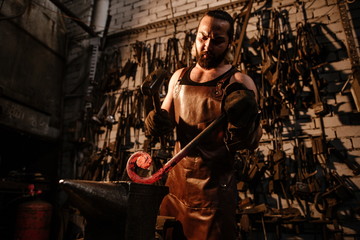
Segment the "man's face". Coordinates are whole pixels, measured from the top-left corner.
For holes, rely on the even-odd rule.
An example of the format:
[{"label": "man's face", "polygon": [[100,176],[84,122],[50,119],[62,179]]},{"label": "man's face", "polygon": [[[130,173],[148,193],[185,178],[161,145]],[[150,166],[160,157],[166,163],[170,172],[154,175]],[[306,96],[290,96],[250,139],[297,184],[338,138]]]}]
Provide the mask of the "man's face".
[{"label": "man's face", "polygon": [[229,45],[229,38],[227,34],[228,29],[231,25],[229,23],[223,20],[214,18],[209,16],[205,16],[201,21],[199,25],[197,34],[196,39],[196,45],[197,61],[200,66],[206,69],[210,69],[216,67],[223,61],[228,49]]}]

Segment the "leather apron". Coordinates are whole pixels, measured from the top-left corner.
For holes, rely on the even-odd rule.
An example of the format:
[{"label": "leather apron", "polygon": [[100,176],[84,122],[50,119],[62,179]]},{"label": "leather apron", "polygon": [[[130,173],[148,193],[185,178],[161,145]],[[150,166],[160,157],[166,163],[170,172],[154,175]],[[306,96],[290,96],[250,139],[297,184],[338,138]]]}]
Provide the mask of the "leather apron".
[{"label": "leather apron", "polygon": [[[222,239],[229,240],[236,239],[236,223],[235,219],[236,203],[236,186],[233,174],[233,154],[228,151],[223,141],[226,126],[224,125],[213,131],[208,138],[201,142],[191,154],[183,159],[169,172],[166,183],[170,192],[164,199],[160,207],[160,215],[167,216],[173,216],[182,223],[184,233],[188,240],[218,240]],[[185,71],[175,85],[173,94],[174,98],[174,104],[175,120],[177,124],[176,132],[177,140],[175,147],[175,153],[177,152],[201,132],[208,125],[221,114],[221,100],[222,96],[219,82],[224,82],[225,78],[230,79],[233,74],[234,69],[211,81],[204,83],[197,83],[190,80],[191,67]]]}]

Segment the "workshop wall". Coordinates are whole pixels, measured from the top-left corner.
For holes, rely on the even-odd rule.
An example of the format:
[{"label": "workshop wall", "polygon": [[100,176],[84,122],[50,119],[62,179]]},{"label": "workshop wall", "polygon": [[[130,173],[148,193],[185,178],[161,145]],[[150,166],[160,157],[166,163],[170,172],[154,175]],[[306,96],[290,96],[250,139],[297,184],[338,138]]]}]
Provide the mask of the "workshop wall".
[{"label": "workshop wall", "polygon": [[[65,53],[65,31],[63,23],[59,17],[44,9],[44,7],[50,9],[56,13],[57,9],[51,3],[42,5],[30,4],[25,1],[19,0],[11,2],[13,4],[3,4],[1,8],[2,15],[1,24],[1,35],[0,42],[2,47],[2,53],[0,57],[0,63],[1,80],[0,84],[2,113],[0,117],[0,124],[37,136],[55,139],[59,137],[61,126],[61,98],[63,62]],[[42,71],[47,68],[50,71]]]},{"label": "workshop wall", "polygon": [[[352,77],[353,65],[348,53],[347,39],[336,0],[306,1],[273,1],[257,1],[253,5],[242,52],[243,60],[239,68],[250,75],[257,84],[264,100],[262,104],[264,133],[259,148],[253,156],[246,158],[246,153],[239,154],[240,169],[244,176],[240,176],[241,199],[245,200],[249,193],[256,204],[266,202],[275,208],[287,208],[286,193],[296,193],[296,182],[300,182],[299,169],[307,175],[304,181],[310,181],[314,175],[325,182],[322,167],[329,171],[333,170],[351,185],[345,184],[355,192],[356,197],[340,203],[345,210],[337,215],[348,224],[347,228],[343,227],[346,237],[358,235],[359,206],[355,203],[359,200],[360,126],[360,116],[355,102],[356,96],[352,84],[357,80]],[[67,22],[71,30],[66,81],[68,96],[65,100],[67,134],[65,138],[73,141],[64,152],[73,164],[71,169],[64,160],[63,175],[72,176],[77,178],[86,177],[95,180],[99,179],[108,180],[109,174],[100,175],[84,174],[89,166],[96,167],[94,163],[113,163],[111,155],[106,153],[105,149],[114,149],[119,139],[119,133],[130,134],[132,146],[124,149],[119,170],[123,170],[123,165],[130,153],[143,148],[144,135],[141,128],[136,134],[133,126],[131,133],[119,132],[119,124],[97,125],[92,122],[87,126],[84,122],[84,112],[87,117],[100,116],[101,108],[105,103],[112,104],[120,97],[136,95],[143,80],[150,73],[148,55],[157,46],[155,58],[171,72],[180,67],[173,62],[174,54],[168,56],[169,39],[176,38],[179,44],[178,48],[180,60],[189,49],[184,49],[186,37],[194,34],[200,17],[206,9],[223,8],[236,17],[246,5],[246,1],[222,1],[204,0],[198,1],[186,0],[174,1],[158,0],[118,1],[112,0],[109,10],[111,21],[103,47],[97,53],[98,58],[95,85],[87,80],[94,48],[100,39],[90,38],[73,23]],[[275,85],[267,83],[264,72],[275,74],[278,56],[271,56],[275,64],[271,70],[265,68],[266,56],[261,46],[262,37],[273,36],[274,13],[279,13],[283,17],[279,29],[289,41],[280,48],[288,48],[286,52],[292,56],[294,62],[301,62],[294,45],[301,30],[298,23],[308,23],[315,38],[321,49],[317,60],[318,65],[314,65],[320,98],[327,109],[319,114],[314,106],[314,81],[298,73],[293,76],[303,88],[292,91],[290,86],[280,85],[284,82],[298,83],[292,78],[284,78]],[[85,23],[91,24],[92,1],[64,1]],[[359,51],[359,1],[348,2],[348,15],[352,20],[356,51]],[[291,196],[291,206],[297,207],[304,215],[315,217],[326,215],[314,207],[310,200],[309,209],[303,209],[300,203],[308,204],[302,196]],[[303,162],[309,165],[316,164],[314,168],[300,169],[299,154],[302,150]],[[115,119],[121,120],[121,115],[132,109],[120,107]],[[283,181],[286,192],[270,186]],[[116,85],[97,86],[115,79]],[[321,191],[332,187],[324,183],[320,183]],[[129,71],[129,62],[137,66],[134,72]],[[83,98],[90,90],[92,101]],[[188,56],[184,56],[188,65],[193,60]],[[294,100],[297,91],[301,92],[301,98]],[[251,171],[258,171],[255,177],[250,175]],[[263,186],[253,184],[260,179]],[[335,180],[331,180],[333,185],[340,184]],[[274,179],[275,174],[280,179]],[[279,62],[284,65],[285,60]],[[117,176],[122,176],[122,171]]]},{"label": "workshop wall", "polygon": [[[57,170],[57,164],[59,157],[57,141],[60,137],[62,126],[62,74],[64,70],[66,41],[65,34],[65,25],[58,13],[58,9],[52,3],[31,3],[21,0],[16,0],[1,4],[0,11],[0,27],[1,31],[0,42],[1,47],[0,62],[0,127],[2,143],[0,147],[0,176],[5,179],[9,178],[9,182],[24,181],[24,187],[30,178],[25,180],[23,176],[28,175],[42,174],[47,181],[53,178]],[[22,189],[7,183],[20,192]]]},{"label": "workshop wall", "polygon": [[[331,113],[323,118],[327,138],[333,141],[341,151],[346,149],[351,157],[358,162],[360,139],[356,108],[349,90],[350,84],[346,83],[351,76],[351,64],[347,55],[345,34],[341,24],[339,12],[335,1],[304,1],[303,6],[297,5],[292,1],[273,1],[272,4],[254,3],[253,12],[247,31],[247,37],[251,39],[257,37],[258,33],[256,26],[261,10],[266,14],[270,13],[260,9],[277,8],[287,14],[292,33],[296,34],[296,23],[304,20],[304,15],[307,17],[307,21],[312,25],[315,36],[324,49],[324,60],[327,64],[320,70],[319,77],[324,79],[327,83],[324,93],[324,97],[331,108]],[[215,7],[222,7],[232,14],[238,13],[244,4],[229,3],[225,1],[172,1],[172,9],[170,2],[154,1],[150,3],[146,1],[112,2],[110,14],[114,17],[109,30],[108,44],[113,48],[117,48],[121,54],[121,67],[125,64],[128,59],[134,60],[135,54],[131,45],[139,41],[152,46],[155,42],[160,43],[160,58],[165,59],[167,40],[175,35],[181,43],[185,35],[185,31],[195,31],[199,16],[204,9]],[[300,118],[296,120],[304,134],[310,136],[317,136],[321,135],[319,119],[313,114],[313,109],[309,108]],[[136,86],[141,83],[143,74],[136,74]],[[174,21],[168,20],[178,17],[175,30]],[[263,142],[269,140],[268,136],[264,133]],[[283,134],[289,134],[285,127]],[[303,13],[302,7],[306,8],[306,14]],[[157,27],[156,22],[160,22],[160,27]],[[291,119],[293,125],[296,119]],[[255,51],[250,45],[250,50]],[[148,30],[146,25],[150,25]],[[265,146],[262,150],[267,150]],[[192,15],[195,11],[197,14]],[[356,23],[357,16],[354,20]],[[180,55],[182,50],[180,47]]]},{"label": "workshop wall", "polygon": [[[51,230],[49,220],[52,213],[48,206],[53,203],[55,198],[58,164],[61,159],[60,139],[62,128],[62,81],[65,62],[66,48],[66,29],[59,10],[49,1],[10,0],[12,1],[2,1],[0,7],[0,125],[0,239],[15,239],[15,233],[27,232],[28,228],[27,220],[32,220],[30,229],[43,231],[45,237]],[[44,201],[46,206],[45,215],[41,216],[35,207],[26,217],[20,206],[24,203],[33,200],[31,194]],[[38,233],[28,238],[36,238],[42,233]],[[16,226],[16,221],[23,222]],[[31,185],[34,189],[30,190]],[[21,236],[26,238],[25,234]]]}]

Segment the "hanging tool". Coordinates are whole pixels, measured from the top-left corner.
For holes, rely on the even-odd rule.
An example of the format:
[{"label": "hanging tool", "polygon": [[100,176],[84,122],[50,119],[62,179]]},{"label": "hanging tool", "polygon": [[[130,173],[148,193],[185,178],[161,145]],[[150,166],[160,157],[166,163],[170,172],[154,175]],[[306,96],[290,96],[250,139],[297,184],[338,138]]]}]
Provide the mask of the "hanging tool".
[{"label": "hanging tool", "polygon": [[190,31],[191,32],[186,32],[184,39],[182,56],[179,64],[182,67],[187,67],[192,65],[194,61],[194,60],[191,55],[191,50],[195,40],[196,36],[195,34]]},{"label": "hanging tool", "polygon": [[242,26],[241,32],[238,40],[236,42],[235,40],[236,46],[236,47],[234,59],[232,64],[233,66],[237,66],[240,64],[241,58],[240,53],[243,41],[245,36],[246,30],[250,16],[251,11],[253,3],[253,0],[250,0],[247,6],[247,9],[245,13],[244,22]]},{"label": "hanging tool", "polygon": [[179,53],[178,45],[180,40],[174,37],[173,38],[169,38],[167,43],[167,47],[165,59],[165,69],[172,73],[176,71],[176,70],[180,68]]},{"label": "hanging tool", "polygon": [[351,63],[352,67],[353,80],[351,86],[351,92],[353,96],[355,105],[356,105],[357,111],[360,111],[360,57],[359,57],[356,45],[356,40],[353,34],[351,23],[349,17],[349,11],[346,6],[346,1],[342,0],[338,0],[337,3],[340,15],[340,18],[343,26],[346,39],[348,55]]}]

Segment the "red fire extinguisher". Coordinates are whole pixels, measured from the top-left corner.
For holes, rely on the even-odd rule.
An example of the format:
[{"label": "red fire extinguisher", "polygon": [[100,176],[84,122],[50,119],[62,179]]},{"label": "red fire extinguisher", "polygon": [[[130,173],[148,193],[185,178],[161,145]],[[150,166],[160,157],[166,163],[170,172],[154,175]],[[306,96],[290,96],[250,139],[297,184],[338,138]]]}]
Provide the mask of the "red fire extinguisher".
[{"label": "red fire extinguisher", "polygon": [[39,199],[35,196],[41,194],[41,190],[35,191],[35,187],[31,183],[28,187],[31,200],[26,202],[22,203],[18,206],[16,220],[15,236],[15,240],[48,240],[49,238],[51,226],[52,209],[52,205],[49,203]]}]

